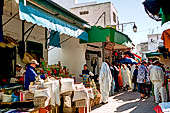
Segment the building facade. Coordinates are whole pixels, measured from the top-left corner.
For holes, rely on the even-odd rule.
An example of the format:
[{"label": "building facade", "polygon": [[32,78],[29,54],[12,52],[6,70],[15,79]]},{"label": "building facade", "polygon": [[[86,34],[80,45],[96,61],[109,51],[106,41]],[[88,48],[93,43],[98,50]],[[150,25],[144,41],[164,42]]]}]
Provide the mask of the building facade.
[{"label": "building facade", "polygon": [[151,51],[158,50],[159,45],[160,46],[163,46],[163,40],[161,40],[161,34],[151,34],[153,35],[148,35],[148,50]]},{"label": "building facade", "polygon": [[118,14],[116,9],[111,2],[106,2],[104,3],[99,3],[93,4],[95,3],[91,4],[82,6],[75,7],[70,9],[72,13],[73,13],[85,20],[88,21],[91,26],[97,25],[95,26],[100,26],[104,27],[112,25],[117,25],[118,23]]}]

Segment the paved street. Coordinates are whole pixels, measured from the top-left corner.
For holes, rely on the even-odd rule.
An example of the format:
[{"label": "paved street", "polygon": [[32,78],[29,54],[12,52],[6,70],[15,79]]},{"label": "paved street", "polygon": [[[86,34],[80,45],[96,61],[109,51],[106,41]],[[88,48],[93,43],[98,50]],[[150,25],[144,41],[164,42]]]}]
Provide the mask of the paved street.
[{"label": "paved street", "polygon": [[140,94],[138,92],[127,91],[119,93],[114,96],[110,97],[109,100],[108,104],[102,105],[102,106],[100,105],[95,108],[93,108],[93,110],[89,113],[155,113],[153,109],[154,107],[155,106],[153,97],[148,98],[150,99],[145,99],[141,101],[139,97],[140,97]]}]

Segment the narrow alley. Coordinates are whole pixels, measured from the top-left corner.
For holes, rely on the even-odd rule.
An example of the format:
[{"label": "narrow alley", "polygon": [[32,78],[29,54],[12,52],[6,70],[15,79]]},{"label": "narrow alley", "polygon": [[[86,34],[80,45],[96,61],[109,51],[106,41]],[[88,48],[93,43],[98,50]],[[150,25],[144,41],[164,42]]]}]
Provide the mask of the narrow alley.
[{"label": "narrow alley", "polygon": [[126,91],[124,92],[122,92],[115,95],[109,98],[109,100],[108,104],[102,105],[100,105],[92,109],[93,110],[89,113],[155,113],[153,109],[156,105],[154,103],[154,99],[153,97],[147,98],[149,99],[140,100],[140,97],[138,92]]}]

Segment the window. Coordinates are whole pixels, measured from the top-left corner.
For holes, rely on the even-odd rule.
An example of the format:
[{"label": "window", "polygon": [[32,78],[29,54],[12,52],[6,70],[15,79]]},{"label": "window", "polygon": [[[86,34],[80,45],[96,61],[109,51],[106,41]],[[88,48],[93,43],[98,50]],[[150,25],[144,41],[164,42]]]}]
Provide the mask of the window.
[{"label": "window", "polygon": [[[39,60],[41,58],[43,58],[43,45],[44,44],[35,42],[29,41],[27,41],[27,52],[33,56],[36,60]],[[40,61],[38,61],[38,62],[39,62]]]},{"label": "window", "polygon": [[113,20],[116,24],[116,15],[113,11]]},{"label": "window", "polygon": [[80,12],[80,15],[84,15],[90,13],[87,11],[84,11]]}]

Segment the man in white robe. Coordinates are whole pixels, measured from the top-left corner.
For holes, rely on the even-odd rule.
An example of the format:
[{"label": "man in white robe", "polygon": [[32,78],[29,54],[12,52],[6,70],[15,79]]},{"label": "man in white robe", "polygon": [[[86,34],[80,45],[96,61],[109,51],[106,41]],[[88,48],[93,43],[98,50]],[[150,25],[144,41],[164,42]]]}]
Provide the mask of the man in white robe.
[{"label": "man in white robe", "polygon": [[166,90],[164,86],[165,86],[164,81],[164,74],[162,69],[159,65],[158,67],[159,63],[157,60],[154,64],[154,65],[150,71],[150,79],[154,86],[154,89],[155,101],[158,105],[159,101],[159,92],[161,94],[162,102],[166,102],[167,100],[167,95]]},{"label": "man in white robe", "polygon": [[102,96],[101,97],[101,102],[102,104],[106,104],[108,102],[109,94],[109,93],[111,89],[112,76],[109,66],[106,62],[103,62],[101,68],[99,77],[100,91]]}]

